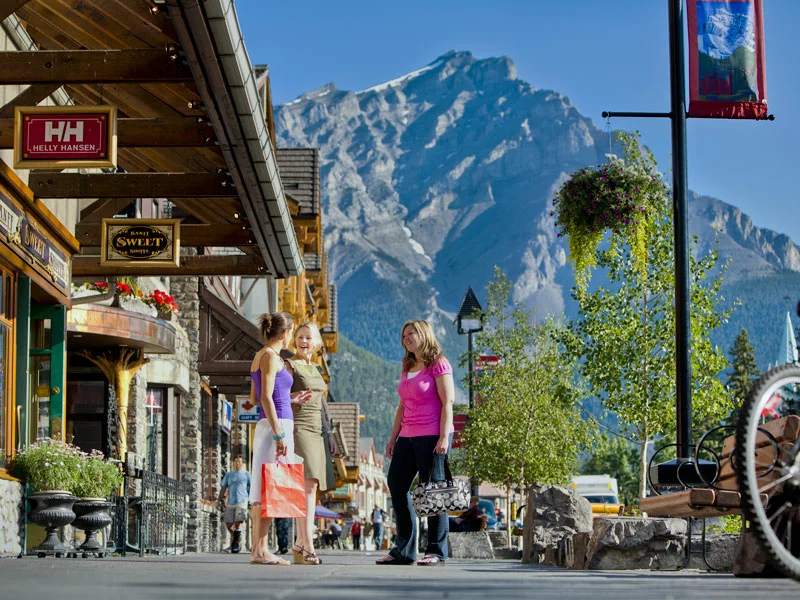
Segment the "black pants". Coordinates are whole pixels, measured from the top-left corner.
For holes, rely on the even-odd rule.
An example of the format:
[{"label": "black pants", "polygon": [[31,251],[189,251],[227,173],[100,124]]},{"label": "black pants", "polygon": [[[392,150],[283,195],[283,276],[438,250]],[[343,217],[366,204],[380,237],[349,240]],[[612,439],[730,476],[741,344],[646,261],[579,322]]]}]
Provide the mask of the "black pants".
[{"label": "black pants", "polygon": [[[433,454],[439,435],[404,438],[398,438],[391,461],[388,476],[388,481],[394,509],[397,532],[394,546],[388,553],[396,558],[417,560],[417,548],[415,542],[417,523],[417,517],[412,508],[410,490],[415,476],[419,473],[420,480],[427,480],[430,473],[432,482],[445,480],[444,465],[445,455]],[[428,518],[428,538],[425,553],[436,556],[444,561],[448,556],[447,536],[448,532],[448,516],[444,514]]]},{"label": "black pants", "polygon": [[359,533],[359,535],[352,535],[354,550],[360,550],[360,541],[361,537]]}]

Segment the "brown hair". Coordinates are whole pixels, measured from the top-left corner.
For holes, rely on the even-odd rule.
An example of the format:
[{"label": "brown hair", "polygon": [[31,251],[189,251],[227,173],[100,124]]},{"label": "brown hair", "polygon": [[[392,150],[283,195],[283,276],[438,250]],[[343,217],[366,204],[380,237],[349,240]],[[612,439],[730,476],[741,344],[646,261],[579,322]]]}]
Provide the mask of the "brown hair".
[{"label": "brown hair", "polygon": [[421,347],[418,357],[404,348],[405,354],[402,360],[402,367],[403,371],[408,371],[414,364],[417,359],[421,359],[426,368],[435,362],[438,358],[442,356],[442,350],[429,323],[424,320],[412,320],[405,323],[401,330],[401,341],[406,328],[410,326],[414,329],[421,341]]},{"label": "brown hair", "polygon": [[277,337],[292,328],[294,324],[294,319],[290,314],[283,312],[263,313],[259,318],[259,326],[261,335],[264,340],[268,341]]}]

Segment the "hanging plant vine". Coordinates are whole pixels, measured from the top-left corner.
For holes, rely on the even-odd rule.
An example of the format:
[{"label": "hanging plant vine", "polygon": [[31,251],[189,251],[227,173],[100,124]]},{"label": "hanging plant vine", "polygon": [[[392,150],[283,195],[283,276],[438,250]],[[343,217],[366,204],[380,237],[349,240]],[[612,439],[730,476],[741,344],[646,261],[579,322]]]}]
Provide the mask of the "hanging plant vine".
[{"label": "hanging plant vine", "polygon": [[585,291],[593,268],[596,264],[598,248],[608,230],[612,233],[610,242],[612,250],[619,242],[628,243],[638,272],[644,281],[646,277],[648,241],[654,230],[655,221],[660,209],[668,201],[669,191],[650,151],[641,147],[638,133],[617,132],[614,137],[624,147],[624,159],[608,154],[608,162],[600,166],[583,168],[573,173],[556,193],[551,214],[555,216],[559,237],[568,236],[569,257],[574,266],[578,291]]}]

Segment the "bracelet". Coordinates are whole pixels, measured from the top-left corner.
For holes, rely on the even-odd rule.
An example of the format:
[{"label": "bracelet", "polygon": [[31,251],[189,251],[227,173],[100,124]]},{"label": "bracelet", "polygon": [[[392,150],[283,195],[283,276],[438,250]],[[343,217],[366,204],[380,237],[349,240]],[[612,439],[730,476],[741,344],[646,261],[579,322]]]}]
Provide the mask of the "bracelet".
[{"label": "bracelet", "polygon": [[273,435],[272,437],[275,442],[283,440],[287,434],[284,432],[279,435]]}]

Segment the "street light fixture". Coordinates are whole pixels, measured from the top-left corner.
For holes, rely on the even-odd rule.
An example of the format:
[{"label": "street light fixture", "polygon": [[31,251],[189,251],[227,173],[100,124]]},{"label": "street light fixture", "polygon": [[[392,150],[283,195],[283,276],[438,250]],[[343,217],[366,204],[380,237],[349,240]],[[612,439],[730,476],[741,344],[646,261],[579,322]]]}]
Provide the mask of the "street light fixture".
[{"label": "street light fixture", "polygon": [[[458,329],[458,334],[468,336],[468,384],[469,406],[471,410],[474,406],[474,399],[473,380],[474,376],[473,353],[473,334],[482,331],[483,327],[482,324],[483,310],[474,293],[470,285],[463,299],[455,321]],[[471,496],[478,496],[479,482],[473,479],[471,482]]]}]

